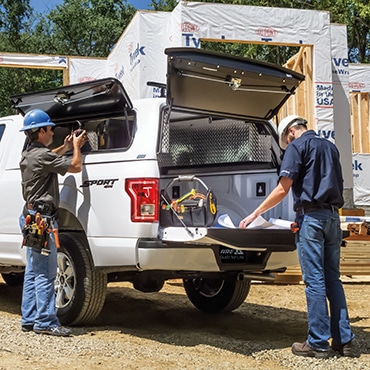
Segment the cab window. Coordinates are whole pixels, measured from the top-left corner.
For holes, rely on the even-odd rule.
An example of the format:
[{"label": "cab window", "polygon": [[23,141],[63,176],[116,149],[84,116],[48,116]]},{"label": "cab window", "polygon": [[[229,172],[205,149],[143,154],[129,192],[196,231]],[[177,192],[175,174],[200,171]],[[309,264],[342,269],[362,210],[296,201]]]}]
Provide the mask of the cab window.
[{"label": "cab window", "polygon": [[136,132],[136,116],[134,113],[126,116],[110,117],[95,120],[77,121],[66,124],[58,124],[54,132],[54,141],[51,148],[55,148],[63,144],[64,138],[72,132],[79,129],[86,130],[88,141],[82,149],[83,153],[117,150],[123,151],[128,150],[132,143]]}]

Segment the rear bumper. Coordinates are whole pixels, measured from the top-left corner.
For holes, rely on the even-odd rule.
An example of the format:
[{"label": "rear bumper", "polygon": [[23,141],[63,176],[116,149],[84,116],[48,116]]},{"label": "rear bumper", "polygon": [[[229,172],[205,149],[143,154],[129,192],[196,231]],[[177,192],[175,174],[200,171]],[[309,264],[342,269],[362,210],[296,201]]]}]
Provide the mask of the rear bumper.
[{"label": "rear bumper", "polygon": [[[137,265],[140,270],[154,270],[208,272],[242,271],[249,272],[261,272],[267,269],[278,269],[286,267],[297,260],[295,251],[294,234],[286,230],[274,230],[270,232],[254,230],[242,230],[214,229],[194,230],[195,238],[187,238],[178,227],[176,232],[167,230],[163,239],[139,239],[137,247]],[[176,240],[172,240],[171,235],[176,235]]]}]

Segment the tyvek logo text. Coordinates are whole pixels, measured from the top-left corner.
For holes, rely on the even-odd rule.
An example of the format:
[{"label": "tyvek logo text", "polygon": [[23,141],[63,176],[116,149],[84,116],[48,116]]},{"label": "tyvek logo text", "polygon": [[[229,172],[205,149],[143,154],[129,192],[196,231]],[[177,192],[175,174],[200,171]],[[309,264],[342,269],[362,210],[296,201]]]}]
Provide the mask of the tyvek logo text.
[{"label": "tyvek logo text", "polygon": [[319,136],[324,138],[330,140],[330,139],[335,140],[335,131],[331,130],[319,130],[318,133]]},{"label": "tyvek logo text", "polygon": [[199,48],[200,46],[200,39],[199,37],[195,37],[193,33],[182,33],[182,36],[185,37],[185,45],[187,46]]},{"label": "tyvek logo text", "polygon": [[122,64],[118,72],[115,73],[115,78],[119,79],[117,80],[122,80],[123,77],[125,72],[124,70],[124,66]]},{"label": "tyvek logo text", "polygon": [[132,71],[141,61],[140,56],[142,56],[146,55],[144,50],[145,48],[145,46],[140,46],[140,44],[138,42],[137,45],[135,49],[129,53],[130,61],[130,70]]},{"label": "tyvek logo text", "polygon": [[359,161],[356,158],[352,164],[353,176],[354,178],[358,178],[360,177],[360,173],[354,173],[357,171],[359,172],[364,171],[362,165],[363,167],[363,163]]},{"label": "tyvek logo text", "polygon": [[332,73],[339,75],[349,75],[348,66],[349,68],[349,62],[347,58],[333,58],[333,66],[335,67],[332,71]]}]

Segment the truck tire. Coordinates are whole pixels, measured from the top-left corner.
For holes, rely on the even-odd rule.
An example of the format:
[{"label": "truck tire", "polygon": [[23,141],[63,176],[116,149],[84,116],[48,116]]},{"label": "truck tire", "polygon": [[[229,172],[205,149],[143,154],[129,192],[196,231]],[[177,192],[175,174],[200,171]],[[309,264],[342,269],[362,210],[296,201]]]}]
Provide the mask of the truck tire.
[{"label": "truck tire", "polygon": [[239,307],[245,300],[250,290],[251,280],[238,280],[236,275],[227,279],[217,278],[208,278],[186,279],[183,280],[185,290],[189,299],[196,308],[205,313],[230,312]]},{"label": "truck tire", "polygon": [[24,272],[14,272],[10,273],[3,273],[1,274],[4,281],[7,285],[12,286],[21,286],[23,285],[24,277]]},{"label": "truck tire", "polygon": [[98,316],[101,311],[105,301],[107,282],[107,276],[94,268],[87,241],[84,233],[72,232],[59,232],[60,247],[58,250],[58,270],[55,285],[57,312],[58,317],[63,325],[80,325],[90,323]]}]

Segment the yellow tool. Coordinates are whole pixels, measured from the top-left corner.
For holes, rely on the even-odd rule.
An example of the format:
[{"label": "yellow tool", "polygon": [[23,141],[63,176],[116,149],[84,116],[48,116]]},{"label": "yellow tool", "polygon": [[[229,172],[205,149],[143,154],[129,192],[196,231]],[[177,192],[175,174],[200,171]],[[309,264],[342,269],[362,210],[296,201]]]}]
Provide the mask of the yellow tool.
[{"label": "yellow tool", "polygon": [[215,215],[217,211],[217,209],[216,205],[213,200],[213,196],[211,192],[209,195],[209,205],[211,214]]},{"label": "yellow tool", "polygon": [[197,190],[196,189],[192,189],[191,191],[187,193],[183,196],[175,201],[177,204],[182,202],[183,201],[187,198],[191,196],[194,196],[197,192]]}]

